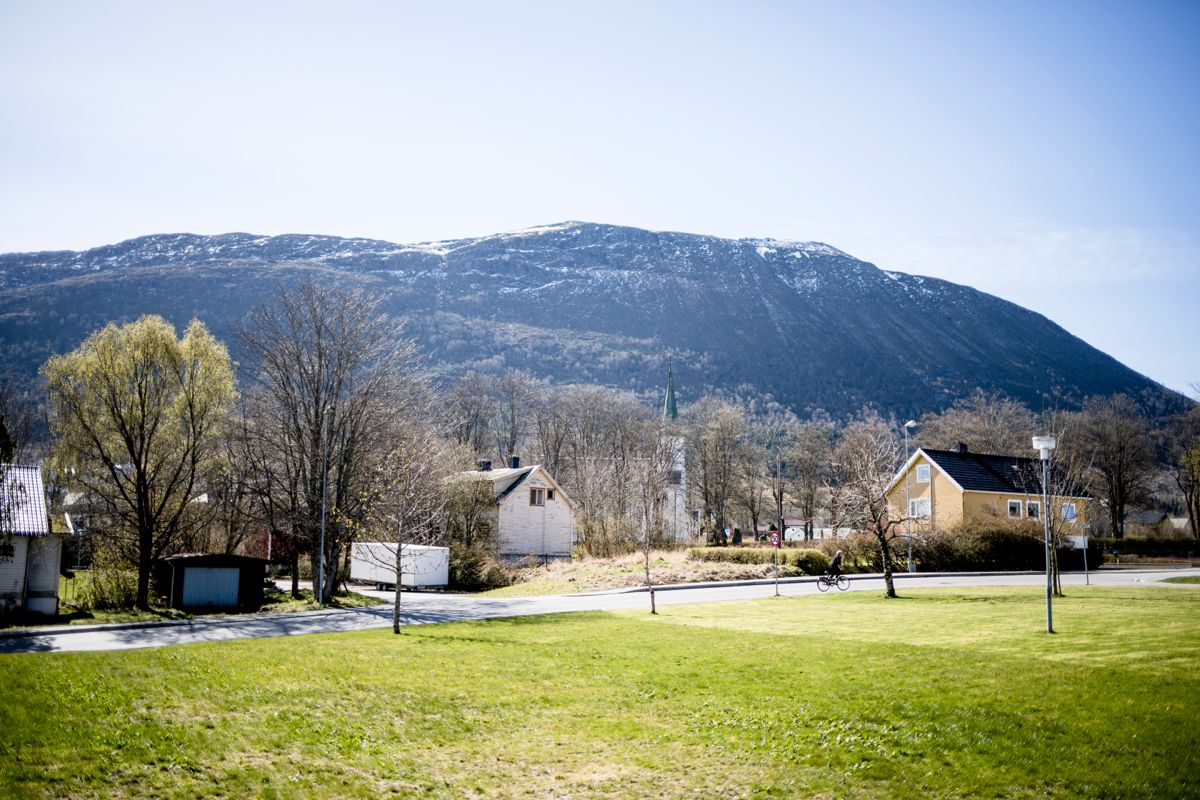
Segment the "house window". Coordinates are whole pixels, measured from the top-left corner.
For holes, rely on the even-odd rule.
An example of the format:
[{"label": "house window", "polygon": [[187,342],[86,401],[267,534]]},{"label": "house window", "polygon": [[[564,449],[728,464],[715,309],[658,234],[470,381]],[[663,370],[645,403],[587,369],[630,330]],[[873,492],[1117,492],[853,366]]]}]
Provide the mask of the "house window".
[{"label": "house window", "polygon": [[1040,519],[1040,502],[1032,501],[1028,501],[1026,507],[1026,515],[1028,519],[1035,520]]},{"label": "house window", "polygon": [[1064,521],[1071,522],[1076,522],[1076,507],[1075,503],[1063,503],[1061,511],[1061,517]]},{"label": "house window", "polygon": [[530,506],[544,506],[546,498],[546,490],[542,488],[532,488],[530,491]]},{"label": "house window", "polygon": [[555,500],[554,489],[546,489],[546,500],[551,501]]},{"label": "house window", "polygon": [[1022,502],[1018,500],[1008,500],[1008,517],[1011,519],[1021,519]]},{"label": "house window", "polygon": [[923,499],[911,499],[909,502],[909,511],[908,516],[911,518],[922,519],[926,519],[930,518],[930,501],[927,497]]},{"label": "house window", "polygon": [[930,466],[927,464],[920,464],[916,466],[916,483],[930,483]]}]

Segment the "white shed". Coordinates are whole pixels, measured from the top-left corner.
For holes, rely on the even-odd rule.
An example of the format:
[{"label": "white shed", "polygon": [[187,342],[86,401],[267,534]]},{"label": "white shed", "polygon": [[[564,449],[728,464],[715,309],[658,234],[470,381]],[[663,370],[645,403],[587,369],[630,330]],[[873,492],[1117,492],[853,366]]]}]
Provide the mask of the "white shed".
[{"label": "white shed", "polygon": [[530,558],[544,560],[570,559],[574,532],[575,512],[573,502],[549,473],[540,464],[521,468],[518,457],[512,457],[508,468],[491,470],[489,462],[482,462],[480,470],[464,473],[465,478],[490,482],[496,505],[488,512],[497,556],[509,562]]},{"label": "white shed", "polygon": [[61,537],[51,534],[44,487],[40,469],[32,466],[0,465],[0,597],[0,611],[23,611],[52,615],[58,613],[58,582],[62,545]]}]

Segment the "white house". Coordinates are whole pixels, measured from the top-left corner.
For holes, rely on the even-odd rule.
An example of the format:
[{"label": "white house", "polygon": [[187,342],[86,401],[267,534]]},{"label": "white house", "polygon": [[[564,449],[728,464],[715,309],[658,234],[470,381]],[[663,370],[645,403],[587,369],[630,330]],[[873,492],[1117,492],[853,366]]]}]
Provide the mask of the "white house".
[{"label": "white house", "polygon": [[30,466],[0,465],[0,560],[0,611],[26,611],[54,615],[58,610],[58,579],[62,547],[61,536],[51,535],[43,482],[39,468]]},{"label": "white house", "polygon": [[481,462],[479,470],[464,473],[464,477],[490,483],[495,505],[485,513],[497,554],[502,560],[513,561],[533,557],[543,561],[551,559],[570,559],[573,542],[575,511],[572,501],[548,472],[540,464],[521,468],[518,457],[512,457],[508,468],[492,469],[489,462]]}]

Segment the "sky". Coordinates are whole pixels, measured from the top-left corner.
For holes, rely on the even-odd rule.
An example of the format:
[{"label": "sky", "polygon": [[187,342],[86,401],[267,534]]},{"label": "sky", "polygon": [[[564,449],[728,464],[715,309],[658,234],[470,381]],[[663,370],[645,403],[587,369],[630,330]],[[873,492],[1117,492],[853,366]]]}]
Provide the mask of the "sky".
[{"label": "sky", "polygon": [[313,233],[412,242],[482,235],[571,219],[714,235],[823,241],[881,267],[964,283],[1037,311],[1140,372],[1196,397],[1200,376],[1200,2],[619,2],[61,2],[0,0],[0,252],[86,248],[152,233]]}]

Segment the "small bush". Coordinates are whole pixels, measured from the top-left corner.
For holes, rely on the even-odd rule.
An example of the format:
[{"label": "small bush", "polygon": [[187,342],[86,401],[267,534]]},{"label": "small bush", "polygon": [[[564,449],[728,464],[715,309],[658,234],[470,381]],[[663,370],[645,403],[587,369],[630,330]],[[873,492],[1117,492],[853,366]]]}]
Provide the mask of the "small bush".
[{"label": "small bush", "polygon": [[453,542],[450,547],[449,581],[452,587],[477,590],[503,587],[511,584],[514,579],[512,571],[494,558],[490,552],[481,546],[469,547]]}]

